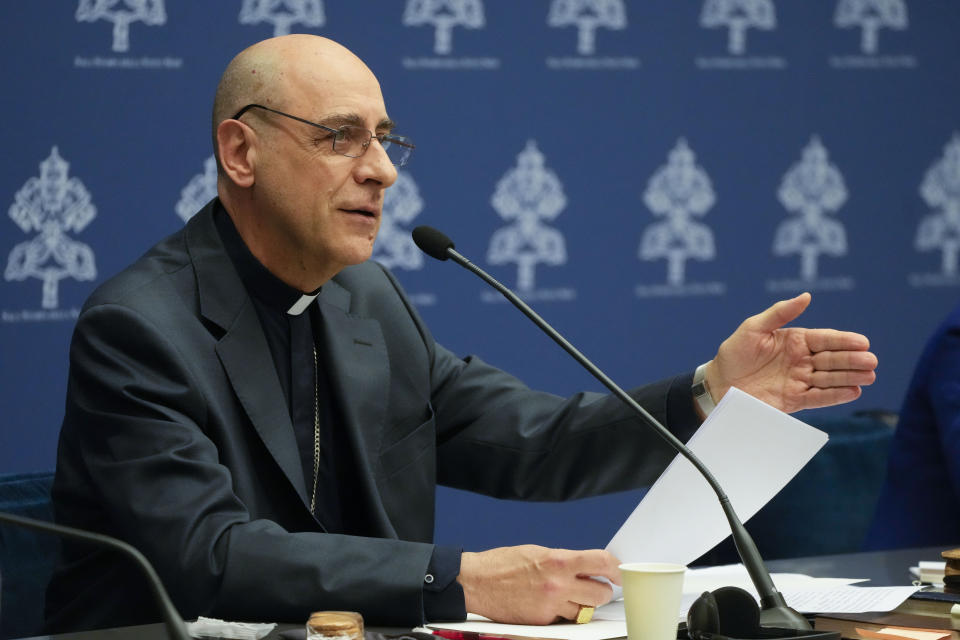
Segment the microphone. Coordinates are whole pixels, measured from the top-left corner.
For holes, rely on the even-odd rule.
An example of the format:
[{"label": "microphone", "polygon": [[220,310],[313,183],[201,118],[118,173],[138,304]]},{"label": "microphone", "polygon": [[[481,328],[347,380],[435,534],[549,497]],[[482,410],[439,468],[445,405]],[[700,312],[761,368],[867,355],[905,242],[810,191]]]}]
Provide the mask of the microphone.
[{"label": "microphone", "polygon": [[418,248],[429,256],[442,261],[446,261],[450,256],[448,250],[454,249],[455,245],[445,234],[434,228],[427,226],[418,226],[412,232],[412,237]]},{"label": "microphone", "polygon": [[167,592],[153,567],[143,554],[131,545],[113,537],[34,519],[0,512],[0,523],[26,528],[53,534],[57,536],[85,541],[96,546],[105,547],[118,551],[135,562],[145,576],[160,609],[169,635],[174,640],[191,640],[182,619],[172,603]]},{"label": "microphone", "polygon": [[412,231],[413,242],[425,253],[440,260],[450,259],[475,274],[497,290],[597,379],[655,430],[670,446],[687,459],[706,480],[715,493],[729,524],[737,551],[761,599],[760,626],[806,631],[813,629],[804,617],[786,604],[784,597],[776,588],[753,540],[735,512],[729,499],[713,475],[688,447],[678,439],[638,403],[588,359],[512,291],[454,249],[455,245],[444,233],[427,226],[419,226]]}]

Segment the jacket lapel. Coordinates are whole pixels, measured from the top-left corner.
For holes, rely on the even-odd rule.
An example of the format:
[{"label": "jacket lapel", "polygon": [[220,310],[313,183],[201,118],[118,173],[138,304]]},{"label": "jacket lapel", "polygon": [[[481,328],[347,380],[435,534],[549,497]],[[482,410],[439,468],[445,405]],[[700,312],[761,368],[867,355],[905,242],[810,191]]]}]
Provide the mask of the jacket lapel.
[{"label": "jacket lapel", "polygon": [[224,248],[215,227],[212,212],[218,201],[214,200],[191,220],[187,232],[187,244],[196,270],[201,315],[225,331],[216,348],[217,353],[235,393],[254,428],[306,507],[308,505],[304,478],[293,428],[282,390],[257,313]]},{"label": "jacket lapel", "polygon": [[264,443],[306,506],[308,502],[304,477],[294,431],[282,389],[256,312],[249,300],[241,310],[234,323],[217,345],[217,353],[241,404]]},{"label": "jacket lapel", "polygon": [[378,320],[348,314],[351,294],[332,279],[325,284],[318,299],[323,321],[323,331],[329,356],[328,360],[329,376],[339,403],[339,407],[352,449],[356,452],[361,492],[372,509],[368,515],[378,528],[377,535],[396,538],[396,532],[385,510],[375,480],[375,468],[389,395],[389,363],[384,338]]}]

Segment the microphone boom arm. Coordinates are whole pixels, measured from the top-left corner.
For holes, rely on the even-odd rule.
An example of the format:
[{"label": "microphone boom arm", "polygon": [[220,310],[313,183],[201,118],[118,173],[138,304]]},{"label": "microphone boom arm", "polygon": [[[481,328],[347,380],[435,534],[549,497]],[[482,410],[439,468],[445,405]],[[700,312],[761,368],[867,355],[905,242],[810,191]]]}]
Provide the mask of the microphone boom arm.
[{"label": "microphone boom arm", "polygon": [[52,534],[57,536],[79,540],[102,547],[108,547],[132,559],[144,575],[159,606],[170,637],[174,640],[191,640],[183,621],[173,604],[154,568],[142,553],[130,544],[109,536],[61,525],[24,517],[0,511],[0,523],[21,527]]},{"label": "microphone boom arm", "polygon": [[538,314],[512,291],[454,249],[452,244],[445,247],[447,256],[482,279],[499,292],[587,370],[592,375],[657,431],[660,436],[695,467],[706,480],[715,493],[731,529],[733,539],[738,552],[761,599],[761,622],[763,626],[805,630],[810,630],[811,626],[803,616],[787,605],[782,595],[776,588],[753,540],[735,512],[729,499],[707,467],[678,439],[637,402],[551,326]]}]

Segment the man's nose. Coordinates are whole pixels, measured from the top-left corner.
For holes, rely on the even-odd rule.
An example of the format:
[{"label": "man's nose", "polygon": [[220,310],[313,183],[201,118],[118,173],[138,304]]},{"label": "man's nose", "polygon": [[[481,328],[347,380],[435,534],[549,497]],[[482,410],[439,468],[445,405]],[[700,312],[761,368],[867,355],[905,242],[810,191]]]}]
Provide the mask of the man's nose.
[{"label": "man's nose", "polygon": [[387,188],[394,183],[398,175],[397,169],[390,159],[384,147],[377,138],[372,138],[366,152],[360,157],[355,180],[362,183],[370,179],[380,183]]}]

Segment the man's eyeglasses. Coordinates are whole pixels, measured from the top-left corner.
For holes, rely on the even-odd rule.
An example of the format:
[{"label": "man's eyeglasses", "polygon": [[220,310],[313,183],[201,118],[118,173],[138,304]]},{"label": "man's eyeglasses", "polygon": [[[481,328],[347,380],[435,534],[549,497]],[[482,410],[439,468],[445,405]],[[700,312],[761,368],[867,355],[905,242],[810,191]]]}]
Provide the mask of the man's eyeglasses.
[{"label": "man's eyeglasses", "polygon": [[357,158],[363,155],[367,150],[373,138],[377,139],[385,150],[390,161],[397,167],[402,167],[408,162],[415,147],[414,143],[409,138],[392,134],[381,134],[375,135],[369,130],[359,126],[345,125],[337,129],[320,124],[259,104],[248,104],[239,110],[231,119],[238,119],[247,111],[253,108],[258,108],[322,129],[332,134],[332,147],[335,152],[348,157]]}]

